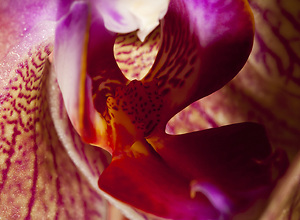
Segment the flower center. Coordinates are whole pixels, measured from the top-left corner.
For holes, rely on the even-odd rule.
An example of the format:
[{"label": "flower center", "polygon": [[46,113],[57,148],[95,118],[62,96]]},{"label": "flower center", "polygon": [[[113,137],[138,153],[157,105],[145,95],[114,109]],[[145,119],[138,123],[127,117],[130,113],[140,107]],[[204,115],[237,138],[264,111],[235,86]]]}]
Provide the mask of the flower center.
[{"label": "flower center", "polygon": [[[110,118],[110,123],[114,131],[117,136],[124,136],[125,130],[128,136],[131,141],[129,143],[145,137],[149,135],[160,121],[160,111],[162,107],[162,101],[161,97],[158,93],[157,85],[155,81],[148,83],[143,84],[141,81],[133,80],[126,86],[121,86],[116,89],[114,97],[108,97],[107,102],[108,111]],[[121,140],[124,139],[119,137],[117,138]]]}]

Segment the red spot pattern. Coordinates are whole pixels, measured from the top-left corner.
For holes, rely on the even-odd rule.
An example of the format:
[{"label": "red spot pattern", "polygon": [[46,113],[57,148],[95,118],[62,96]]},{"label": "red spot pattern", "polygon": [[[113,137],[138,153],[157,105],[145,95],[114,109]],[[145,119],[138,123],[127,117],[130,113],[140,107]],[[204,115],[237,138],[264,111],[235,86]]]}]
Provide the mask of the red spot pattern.
[{"label": "red spot pattern", "polygon": [[67,154],[57,135],[50,115],[48,101],[47,89],[49,64],[46,59],[52,50],[52,46],[41,46],[27,55],[10,74],[11,79],[2,91],[0,95],[0,202],[0,218],[7,219],[57,219],[101,219],[105,213],[105,204],[98,191],[91,187],[86,178],[81,174]]},{"label": "red spot pattern", "polygon": [[[140,81],[132,80],[129,85],[122,87],[118,87],[115,92],[115,97],[108,97],[107,103],[108,109],[112,109],[116,111],[116,115],[118,111],[122,111],[126,113],[130,119],[131,123],[136,127],[137,131],[142,132],[144,137],[148,136],[155,127],[160,121],[160,112],[163,103],[160,95],[158,94],[156,82],[142,84]],[[109,111],[111,118],[115,116]]]}]

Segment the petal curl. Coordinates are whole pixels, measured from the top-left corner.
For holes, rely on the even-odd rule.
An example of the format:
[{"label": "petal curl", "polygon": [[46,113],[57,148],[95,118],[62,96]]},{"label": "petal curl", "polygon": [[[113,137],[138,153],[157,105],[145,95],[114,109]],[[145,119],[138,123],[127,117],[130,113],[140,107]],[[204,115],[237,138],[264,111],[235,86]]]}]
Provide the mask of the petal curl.
[{"label": "petal curl", "polygon": [[114,57],[113,49],[116,37],[116,34],[109,31],[105,28],[102,17],[101,17],[94,11],[92,11],[92,15],[90,28],[89,33],[89,39],[87,59],[87,70],[88,74],[92,80],[92,89],[93,99],[96,110],[102,114],[106,111],[106,101],[107,97],[113,95],[116,88],[121,85],[125,85],[130,82],[123,74],[119,68]]},{"label": "petal curl", "polygon": [[88,4],[83,2],[73,4],[70,10],[70,13],[60,21],[56,29],[54,61],[55,65],[55,70],[60,88],[62,92],[67,112],[73,125],[77,131],[86,142],[99,145],[111,152],[107,142],[106,125],[105,121],[95,109],[93,103],[91,90],[92,83],[86,72],[87,64],[87,52],[90,20],[90,13]]},{"label": "petal curl", "polygon": [[[286,170],[288,165],[288,161],[285,154],[277,153],[272,156],[270,147],[263,127],[257,124],[251,123],[242,123],[180,135],[165,135],[148,139],[147,140],[167,164],[183,176],[191,180],[195,180],[199,187],[203,189],[202,184],[209,183],[221,190],[232,203],[232,211],[242,210],[250,206],[259,198],[267,198],[267,196],[275,185],[277,178],[281,177]],[[216,203],[216,207],[221,206]]]},{"label": "petal curl", "polygon": [[155,29],[159,24],[159,20],[163,18],[166,13],[168,8],[169,0],[113,0],[109,1],[102,0],[98,1],[94,1],[94,3],[99,12],[103,17],[106,28],[111,31],[118,33],[128,33],[133,31],[138,30],[137,34],[140,40],[143,41],[149,33]]},{"label": "petal curl", "polygon": [[156,60],[150,72],[142,81],[150,81],[157,77],[159,82],[160,92],[165,98],[164,122],[166,122],[175,114],[194,101],[215,91],[220,88],[235,76],[245,63],[251,50],[252,46],[254,30],[253,29],[253,18],[248,4],[246,0],[228,1],[221,1],[191,0],[187,1],[175,0],[170,3],[169,9],[162,24],[162,44]]},{"label": "petal curl", "polygon": [[[153,215],[164,218],[177,219],[217,219],[221,217],[230,219],[234,216],[242,213],[257,202],[266,201],[277,180],[287,168],[287,159],[285,154],[276,154],[272,156],[270,147],[263,128],[259,125],[251,123],[244,123],[177,136],[162,136],[145,140],[138,140],[125,152],[114,155],[112,162],[99,178],[99,188],[119,200],[132,206],[149,217]],[[260,209],[251,213],[253,220],[257,218],[262,210]]]},{"label": "petal curl", "polygon": [[110,165],[101,175],[99,181],[99,187],[106,192],[117,199],[132,206],[151,219],[151,217],[155,219],[176,219],[181,220],[186,219],[218,219],[219,215],[218,211],[213,207],[204,195],[199,196],[191,200],[189,188],[190,181],[169,168],[160,157],[146,141],[137,141],[132,147],[130,152],[126,155],[115,157]]}]

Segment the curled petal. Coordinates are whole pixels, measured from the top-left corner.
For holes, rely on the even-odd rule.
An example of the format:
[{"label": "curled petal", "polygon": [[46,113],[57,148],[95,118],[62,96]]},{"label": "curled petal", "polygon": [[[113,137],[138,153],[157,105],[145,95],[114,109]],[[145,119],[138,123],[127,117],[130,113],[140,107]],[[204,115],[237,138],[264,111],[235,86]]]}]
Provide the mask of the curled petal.
[{"label": "curled petal", "polygon": [[187,1],[175,0],[170,3],[169,9],[162,23],[162,44],[155,62],[150,72],[142,81],[150,81],[154,78],[158,78],[159,92],[164,96],[165,104],[163,117],[165,123],[176,113],[194,101],[215,91],[220,88],[235,76],[245,63],[251,50],[252,46],[254,30],[253,29],[253,18],[248,4],[246,0],[228,1],[220,1],[191,0]]},{"label": "curled petal", "polygon": [[164,163],[164,162],[157,153],[153,151],[152,147],[146,141],[138,141],[132,145],[131,151],[127,155],[123,155],[119,157],[115,157],[110,165],[101,175],[99,181],[99,188],[119,200],[132,206],[150,218],[154,216],[169,219],[176,219],[180,220],[187,219],[218,219],[220,214],[218,212],[204,195],[200,194],[195,198],[190,198],[189,180],[177,173]]},{"label": "curled petal", "polygon": [[213,185],[209,183],[202,182],[200,181],[195,180],[191,182],[190,187],[191,194],[191,198],[193,198],[195,197],[197,192],[203,193],[209,200],[216,209],[225,214],[230,214],[231,202],[218,188]]},{"label": "curled petal", "polygon": [[[232,203],[231,211],[237,212],[246,208],[253,204],[259,198],[263,198],[270,193],[275,184],[277,178],[282,176],[288,165],[286,154],[275,154],[271,156],[271,149],[264,130],[260,125],[252,123],[242,123],[181,135],[168,135],[147,139],[157,152],[168,165],[179,173],[187,178],[196,182],[192,188],[192,193],[198,192],[206,192],[206,189],[213,189],[212,187],[206,187],[207,183],[211,184],[226,195],[229,204]],[[213,200],[213,204],[220,210],[227,210],[228,206],[223,206],[225,199],[215,190],[218,196],[213,199],[221,198],[221,201]]]},{"label": "curled petal", "polygon": [[55,61],[55,69],[58,81],[64,100],[67,112],[74,127],[84,140],[89,143],[101,145],[109,151],[111,151],[107,143],[106,125],[105,121],[94,108],[92,97],[91,88],[92,84],[91,80],[87,75],[86,70],[88,38],[89,34],[89,26],[90,12],[87,4],[82,2],[73,4],[68,15],[61,20],[58,25],[56,30],[55,49],[54,57]]},{"label": "curled petal", "polygon": [[91,23],[89,33],[89,38],[87,60],[87,72],[92,80],[92,90],[94,105],[97,111],[103,114],[106,109],[106,100],[108,96],[113,96],[115,91],[117,87],[128,84],[128,81],[119,68],[114,57],[113,49],[115,41],[116,34],[109,31],[105,28],[103,21],[101,17],[95,15],[96,13],[92,11]]}]

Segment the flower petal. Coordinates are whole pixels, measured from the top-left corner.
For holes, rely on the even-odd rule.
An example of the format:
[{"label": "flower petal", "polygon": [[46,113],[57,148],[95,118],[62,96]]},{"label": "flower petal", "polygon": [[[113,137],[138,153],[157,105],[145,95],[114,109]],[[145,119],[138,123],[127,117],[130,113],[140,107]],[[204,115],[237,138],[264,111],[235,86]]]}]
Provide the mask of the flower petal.
[{"label": "flower petal", "polygon": [[218,219],[219,213],[210,203],[206,197],[198,194],[193,200],[190,196],[190,184],[189,180],[170,169],[146,141],[137,141],[132,147],[130,152],[126,155],[115,157],[110,165],[101,175],[99,181],[99,187],[107,193],[119,200],[132,206],[150,218],[154,216],[169,219]]},{"label": "flower petal", "polygon": [[[24,59],[15,64],[14,68],[9,74],[10,79],[8,83],[1,81],[0,106],[0,197],[1,203],[0,207],[1,219],[44,219],[45,215],[49,219],[90,219],[105,218],[106,203],[99,194],[99,190],[92,188],[87,180],[78,170],[68,156],[55,131],[50,115],[47,94],[47,83],[48,69],[44,67],[49,65],[46,60],[53,47],[47,40],[37,48],[32,48]],[[1,69],[1,75],[6,69]]]},{"label": "flower petal", "polygon": [[102,0],[98,1],[94,1],[94,3],[99,12],[103,17],[106,28],[111,31],[118,33],[128,33],[133,31],[138,30],[137,34],[140,40],[143,41],[149,33],[153,31],[159,24],[159,20],[163,18],[166,13],[168,8],[169,0],[115,0],[109,1]]},{"label": "flower petal", "polygon": [[228,1],[217,0],[219,1],[192,0],[188,1],[175,0],[170,3],[169,9],[162,24],[162,45],[152,69],[142,81],[150,81],[154,78],[158,79],[159,88],[160,93],[164,96],[165,106],[163,117],[165,123],[175,114],[194,101],[215,91],[221,87],[235,76],[245,63],[251,50],[253,39],[253,18],[248,4],[246,0]]},{"label": "flower petal", "polygon": [[54,58],[55,69],[58,81],[64,100],[67,112],[73,125],[84,141],[102,146],[109,151],[111,151],[107,143],[106,122],[94,108],[91,90],[91,80],[87,75],[86,71],[87,53],[90,12],[89,7],[86,3],[80,2],[73,4],[68,15],[61,20],[58,25],[56,31],[55,49]]},{"label": "flower petal", "polygon": [[46,2],[40,1],[26,1],[15,0],[11,1],[2,1],[0,5],[0,45],[1,75],[1,81],[8,84],[10,79],[9,74],[18,62],[23,59],[24,56],[28,56],[30,49],[39,45],[50,37],[54,36],[54,28],[57,10],[57,0],[51,0]]},{"label": "flower petal", "polygon": [[97,183],[99,177],[101,173],[108,165],[112,157],[104,150],[100,148],[93,146],[87,144],[83,142],[81,138],[75,130],[71,123],[65,108],[64,103],[61,92],[58,85],[55,73],[50,71],[50,73],[47,79],[48,81],[48,88],[49,106],[50,111],[54,126],[61,142],[66,150],[69,156],[73,162],[82,173],[89,181],[92,187],[96,189],[98,188]]},{"label": "flower petal", "polygon": [[[207,183],[211,184],[221,190],[233,204],[233,211],[239,211],[249,207],[257,200],[263,198],[269,194],[274,186],[277,179],[283,174],[287,167],[288,163],[285,154],[275,154],[271,157],[271,149],[264,130],[260,125],[252,123],[242,123],[181,135],[168,135],[146,139],[168,165],[182,175],[191,180],[196,180],[195,189],[200,188],[200,193],[204,190]],[[215,204],[216,208],[220,206],[219,201]],[[225,203],[221,201],[221,204]]]},{"label": "flower petal", "polygon": [[113,49],[116,37],[116,34],[111,32],[106,29],[104,25],[103,20],[99,15],[95,15],[95,12],[92,12],[91,24],[89,34],[89,39],[87,59],[87,71],[92,80],[92,91],[94,104],[97,111],[102,114],[106,111],[106,101],[107,97],[113,95],[116,88],[122,85],[126,85],[129,81],[123,74],[119,68],[114,57]]}]

